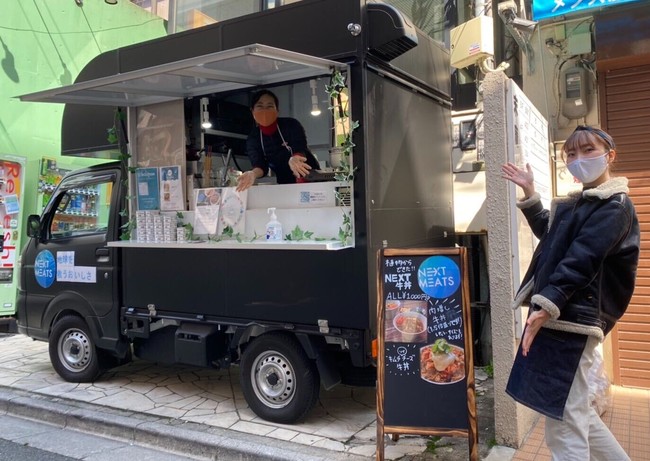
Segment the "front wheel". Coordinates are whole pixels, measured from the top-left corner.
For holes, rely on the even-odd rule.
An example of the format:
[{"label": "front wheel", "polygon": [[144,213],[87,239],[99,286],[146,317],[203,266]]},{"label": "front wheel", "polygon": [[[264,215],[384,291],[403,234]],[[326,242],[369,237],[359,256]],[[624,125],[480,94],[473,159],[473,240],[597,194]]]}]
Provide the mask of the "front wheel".
[{"label": "front wheel", "polygon": [[102,370],[98,353],[88,327],[84,320],[76,316],[67,315],[63,317],[54,324],[49,339],[49,353],[51,362],[55,370],[66,382],[92,382],[101,374]]},{"label": "front wheel", "polygon": [[243,351],[241,362],[241,383],[244,396],[251,409],[260,417],[272,422],[291,424],[303,420],[318,400],[320,381],[314,362],[307,357],[303,349],[294,337],[283,334],[270,333],[257,338]]}]

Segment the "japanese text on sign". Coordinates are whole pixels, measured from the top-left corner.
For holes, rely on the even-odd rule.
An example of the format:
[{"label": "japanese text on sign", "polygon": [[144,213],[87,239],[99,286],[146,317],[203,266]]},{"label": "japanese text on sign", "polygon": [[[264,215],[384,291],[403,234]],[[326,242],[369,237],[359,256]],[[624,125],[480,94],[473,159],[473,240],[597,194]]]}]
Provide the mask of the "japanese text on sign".
[{"label": "japanese text on sign", "polygon": [[532,9],[533,19],[537,21],[591,9],[642,1],[640,0],[534,0]]}]

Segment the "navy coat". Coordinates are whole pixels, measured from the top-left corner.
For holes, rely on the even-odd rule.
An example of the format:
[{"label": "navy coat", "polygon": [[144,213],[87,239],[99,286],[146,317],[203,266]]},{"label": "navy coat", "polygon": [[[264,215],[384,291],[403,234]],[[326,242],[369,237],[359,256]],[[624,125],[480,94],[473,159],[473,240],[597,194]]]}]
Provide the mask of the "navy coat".
[{"label": "navy coat", "polygon": [[523,357],[520,346],[513,365],[506,392],[519,402],[549,417],[562,420],[564,406],[588,336],[594,336],[602,340],[624,313],[634,291],[640,244],[639,224],[634,207],[629,198],[626,178],[613,178],[597,187],[570,194],[566,197],[553,200],[550,211],[543,209],[538,194],[518,203],[534,234],[541,239],[513,304],[514,308],[526,303],[530,304],[531,310],[544,309],[552,316],[535,338],[527,357]]}]

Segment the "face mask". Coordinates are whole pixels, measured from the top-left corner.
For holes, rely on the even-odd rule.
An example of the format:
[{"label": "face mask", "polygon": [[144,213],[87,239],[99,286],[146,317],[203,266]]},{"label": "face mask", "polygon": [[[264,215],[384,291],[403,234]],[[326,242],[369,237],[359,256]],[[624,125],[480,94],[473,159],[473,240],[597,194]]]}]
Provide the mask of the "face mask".
[{"label": "face mask", "polygon": [[604,173],[607,167],[607,153],[599,157],[584,159],[578,159],[567,165],[569,172],[583,184],[588,184],[594,181]]},{"label": "face mask", "polygon": [[260,126],[267,127],[271,125],[276,121],[278,117],[278,113],[277,109],[258,109],[253,111],[253,115],[254,119]]}]

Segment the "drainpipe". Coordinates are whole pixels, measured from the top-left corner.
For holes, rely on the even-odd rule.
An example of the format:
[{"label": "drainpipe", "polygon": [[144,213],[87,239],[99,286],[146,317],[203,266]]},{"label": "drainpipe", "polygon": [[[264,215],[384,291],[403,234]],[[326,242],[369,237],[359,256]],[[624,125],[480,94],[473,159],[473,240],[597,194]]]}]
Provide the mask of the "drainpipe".
[{"label": "drainpipe", "polygon": [[168,35],[172,34],[176,32],[177,24],[177,4],[176,0],[168,0],[168,20],[167,33]]}]

